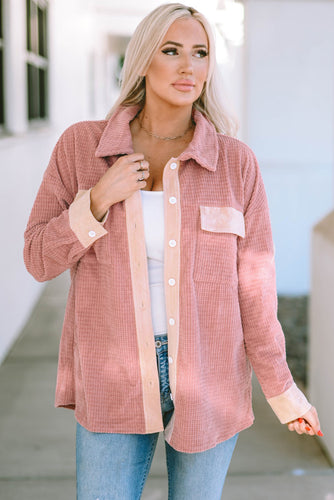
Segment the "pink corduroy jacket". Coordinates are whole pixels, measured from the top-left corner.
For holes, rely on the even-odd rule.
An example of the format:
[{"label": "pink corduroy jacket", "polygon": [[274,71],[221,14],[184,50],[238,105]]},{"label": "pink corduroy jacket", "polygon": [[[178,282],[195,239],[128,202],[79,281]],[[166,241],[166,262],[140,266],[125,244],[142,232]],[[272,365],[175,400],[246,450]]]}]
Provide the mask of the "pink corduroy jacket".
[{"label": "pink corduroy jacket", "polygon": [[[267,201],[259,169],[253,153],[246,145],[236,139],[217,133],[213,125],[197,110],[194,115],[196,125],[193,140],[178,158],[171,158],[163,170],[165,232],[165,286],[168,338],[170,387],[175,408],[172,418],[164,431],[166,440],[178,451],[199,452],[210,448],[251,425],[253,421],[251,397],[251,365],[255,371],[267,400],[283,424],[304,414],[311,406],[294,382],[286,362],[284,335],[278,320],[273,246]],[[39,281],[48,280],[71,268],[71,283],[60,346],[55,405],[75,409],[76,420],[90,431],[109,433],[155,433],[163,430],[158,377],[151,317],[147,263],[140,192],[112,206],[105,221],[99,223],[90,212],[90,190],[120,155],[133,153],[129,123],[138,111],[136,107],[118,108],[109,121],[88,121],[75,124],[65,131],[55,147],[32,210],[25,234],[25,262],[28,270]]]}]

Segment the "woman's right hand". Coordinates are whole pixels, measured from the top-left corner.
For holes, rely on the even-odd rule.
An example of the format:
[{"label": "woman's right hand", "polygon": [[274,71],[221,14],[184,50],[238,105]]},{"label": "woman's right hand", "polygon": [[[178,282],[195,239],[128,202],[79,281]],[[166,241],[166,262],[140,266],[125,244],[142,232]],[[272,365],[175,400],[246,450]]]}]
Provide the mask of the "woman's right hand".
[{"label": "woman's right hand", "polygon": [[[96,185],[91,189],[91,211],[97,220],[101,220],[111,205],[129,198],[134,192],[146,186],[146,180],[149,176],[149,164],[144,158],[143,153],[135,153],[127,155],[121,156],[107,171],[100,179]],[[142,176],[144,179],[140,180]]]}]

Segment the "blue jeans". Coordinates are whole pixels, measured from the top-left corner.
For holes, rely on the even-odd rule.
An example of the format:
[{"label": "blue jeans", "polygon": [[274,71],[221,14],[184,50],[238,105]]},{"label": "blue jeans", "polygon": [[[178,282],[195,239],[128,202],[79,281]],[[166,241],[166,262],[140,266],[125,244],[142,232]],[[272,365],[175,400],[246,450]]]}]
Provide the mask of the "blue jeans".
[{"label": "blue jeans", "polygon": [[[77,500],[139,500],[151,465],[158,438],[159,433],[147,434],[92,433],[77,423],[76,449],[77,477]],[[206,451],[198,453],[185,453],[174,450],[169,444],[165,442],[168,477],[168,500],[220,500],[226,475],[236,443],[238,434],[230,439],[219,444],[215,447]],[[172,415],[174,407],[170,397],[170,393],[168,373],[168,358],[167,335],[155,336],[158,369],[160,381],[161,405],[165,427]]]}]

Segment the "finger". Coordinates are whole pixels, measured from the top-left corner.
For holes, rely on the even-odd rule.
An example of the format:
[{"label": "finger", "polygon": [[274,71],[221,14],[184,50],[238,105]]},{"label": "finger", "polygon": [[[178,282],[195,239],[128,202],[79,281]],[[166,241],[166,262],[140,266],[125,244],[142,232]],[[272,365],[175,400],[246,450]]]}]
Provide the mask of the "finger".
[{"label": "finger", "polygon": [[128,161],[131,162],[137,162],[143,160],[144,160],[144,154],[142,153],[133,153],[131,154],[122,156]]},{"label": "finger", "polygon": [[288,424],[288,427],[290,431],[294,431],[300,435],[304,433],[305,431],[305,429],[302,423],[301,424],[298,420],[294,420]]},{"label": "finger", "polygon": [[148,161],[144,160],[140,160],[140,161],[135,162],[136,170],[139,171],[149,170],[149,165]]},{"label": "finger", "polygon": [[292,432],[297,432],[299,434],[303,433],[302,432],[300,429],[300,423],[299,425],[298,421],[294,420],[294,421],[288,423],[288,429]]},{"label": "finger", "polygon": [[300,428],[301,429],[303,433],[310,435],[314,435],[314,431],[313,430],[310,426],[309,423],[302,418],[299,418],[298,420]]},{"label": "finger", "polygon": [[305,429],[303,429],[302,424],[301,424],[297,421],[296,420],[294,424],[295,432],[300,435],[304,433]]},{"label": "finger", "polygon": [[136,172],[136,178],[137,182],[145,182],[146,180],[149,176],[149,172],[144,170],[143,171],[139,171],[139,175],[140,174],[138,177],[138,172]]},{"label": "finger", "polygon": [[311,407],[311,409],[305,414],[302,417],[306,422],[312,429],[313,433],[312,435],[316,434],[322,436],[322,433],[320,429],[320,424],[317,412],[315,408],[316,407]]}]

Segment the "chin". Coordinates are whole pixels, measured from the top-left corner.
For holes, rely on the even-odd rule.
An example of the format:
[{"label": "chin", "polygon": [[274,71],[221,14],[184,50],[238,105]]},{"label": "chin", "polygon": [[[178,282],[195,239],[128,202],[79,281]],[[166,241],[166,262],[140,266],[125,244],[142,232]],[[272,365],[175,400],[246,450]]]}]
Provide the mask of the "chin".
[{"label": "chin", "polygon": [[177,98],[172,98],[167,100],[168,103],[173,106],[177,107],[192,106],[194,102],[198,99],[199,96],[193,95],[185,95]]}]

